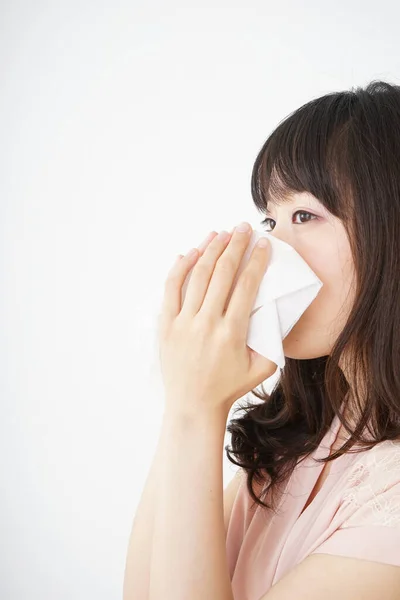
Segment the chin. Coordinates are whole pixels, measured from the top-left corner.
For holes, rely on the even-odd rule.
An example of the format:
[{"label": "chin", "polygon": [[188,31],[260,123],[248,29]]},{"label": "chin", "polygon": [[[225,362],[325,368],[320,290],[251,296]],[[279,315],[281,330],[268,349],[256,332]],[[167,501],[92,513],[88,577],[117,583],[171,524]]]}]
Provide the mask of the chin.
[{"label": "chin", "polygon": [[328,355],[330,352],[330,348],[326,347],[325,340],[321,339],[319,344],[315,342],[318,340],[317,334],[308,328],[301,333],[299,329],[295,332],[296,326],[294,326],[287,336],[283,339],[282,344],[285,357],[293,359],[302,360],[313,359]]}]

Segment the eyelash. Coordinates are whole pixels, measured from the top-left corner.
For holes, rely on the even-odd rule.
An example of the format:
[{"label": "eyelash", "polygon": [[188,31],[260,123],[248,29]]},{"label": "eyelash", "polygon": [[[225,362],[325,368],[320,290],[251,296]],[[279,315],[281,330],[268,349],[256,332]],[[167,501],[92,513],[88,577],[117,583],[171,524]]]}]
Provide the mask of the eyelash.
[{"label": "eyelash", "polygon": [[[318,217],[309,212],[301,210],[299,210],[292,214],[294,216],[300,213],[303,214],[309,215],[310,216],[315,218],[313,219],[309,219],[307,222],[318,219]],[[271,217],[267,217],[262,221],[261,222],[262,225],[266,225],[268,221],[273,220]],[[295,225],[301,225],[306,223],[295,223]]]}]

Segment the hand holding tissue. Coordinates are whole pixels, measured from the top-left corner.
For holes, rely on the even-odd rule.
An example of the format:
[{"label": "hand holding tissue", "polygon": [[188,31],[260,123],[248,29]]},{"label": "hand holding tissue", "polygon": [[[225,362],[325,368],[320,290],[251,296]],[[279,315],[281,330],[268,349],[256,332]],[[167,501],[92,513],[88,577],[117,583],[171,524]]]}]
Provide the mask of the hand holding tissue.
[{"label": "hand holding tissue", "polygon": [[[254,304],[249,323],[247,345],[256,352],[274,362],[279,368],[283,369],[285,362],[282,342],[299,319],[318,294],[323,284],[306,262],[291,246],[266,232],[253,231],[248,246],[237,272],[231,292],[228,298],[228,302],[238,279],[246,265],[254,247],[260,237],[268,237],[271,246],[268,267],[262,280]],[[182,298],[184,298],[191,273],[191,270],[182,288]]]},{"label": "hand holding tissue", "polygon": [[[225,243],[213,238],[207,253],[207,285],[205,286],[204,272],[196,271],[197,257],[186,256],[176,262],[167,278],[159,324],[159,356],[166,397],[166,411],[196,414],[201,410],[212,409],[213,415],[219,407],[226,413],[234,402],[274,373],[274,367],[283,368],[285,363],[282,341],[318,293],[323,284],[308,265],[291,246],[264,232],[260,233],[249,228],[247,235],[235,230]],[[217,260],[228,254],[235,267],[234,273],[227,278],[226,271],[214,272]],[[266,249],[255,244],[261,236],[270,240]],[[250,277],[246,280],[246,289],[240,274],[247,268]],[[190,284],[193,272],[196,279]]]}]

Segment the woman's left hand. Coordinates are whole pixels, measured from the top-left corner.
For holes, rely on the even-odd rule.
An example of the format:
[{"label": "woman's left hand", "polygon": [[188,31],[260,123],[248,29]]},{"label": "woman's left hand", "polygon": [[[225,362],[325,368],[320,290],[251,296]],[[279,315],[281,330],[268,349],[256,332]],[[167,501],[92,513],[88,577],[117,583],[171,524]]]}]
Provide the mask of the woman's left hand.
[{"label": "woman's left hand", "polygon": [[[233,403],[275,373],[277,365],[268,359],[256,353],[246,345],[250,316],[261,281],[266,271],[270,254],[270,244],[263,248],[256,244],[248,262],[237,282],[228,305],[227,300],[238,269],[251,237],[252,229],[249,224],[247,233],[234,230],[224,241],[214,232],[209,235],[194,255],[178,258],[167,276],[158,332],[160,351],[160,361],[165,393],[165,412],[196,416],[200,412],[221,413],[227,417]],[[182,286],[194,264],[183,303],[181,299]]]}]

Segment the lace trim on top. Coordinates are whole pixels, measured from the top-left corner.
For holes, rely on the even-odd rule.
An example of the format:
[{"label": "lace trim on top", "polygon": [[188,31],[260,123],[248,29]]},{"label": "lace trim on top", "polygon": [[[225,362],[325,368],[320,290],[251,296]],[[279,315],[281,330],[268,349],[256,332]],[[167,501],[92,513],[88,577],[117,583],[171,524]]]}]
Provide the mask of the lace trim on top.
[{"label": "lace trim on top", "polygon": [[341,528],[354,527],[366,525],[393,526],[400,526],[400,445],[399,441],[386,440],[365,453],[353,466],[350,471],[345,492],[343,496],[343,506],[352,514],[342,523]]}]

